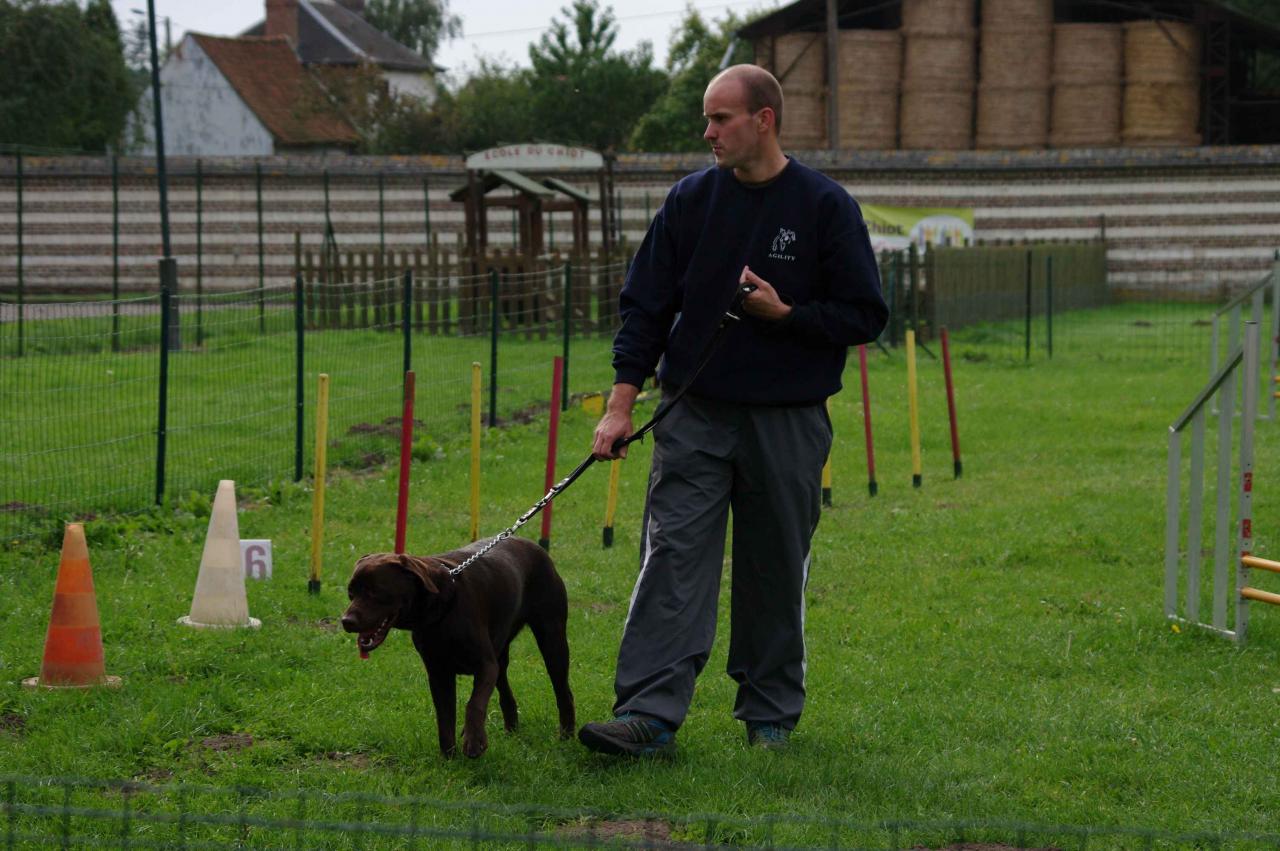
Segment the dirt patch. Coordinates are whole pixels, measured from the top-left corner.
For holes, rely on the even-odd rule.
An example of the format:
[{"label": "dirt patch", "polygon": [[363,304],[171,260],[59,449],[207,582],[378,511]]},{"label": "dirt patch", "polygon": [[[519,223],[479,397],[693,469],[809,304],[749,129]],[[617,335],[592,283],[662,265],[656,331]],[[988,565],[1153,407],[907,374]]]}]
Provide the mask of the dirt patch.
[{"label": "dirt patch", "polygon": [[1191,323],[1192,327],[1203,327],[1210,326],[1214,323],[1212,321],[1204,319],[1198,319]]},{"label": "dirt patch", "polygon": [[[374,434],[399,440],[401,436],[401,417],[388,417],[379,424],[358,423],[349,427],[348,434]],[[413,428],[415,432],[425,428],[425,422],[415,418],[413,422]]]},{"label": "dirt patch", "polygon": [[24,716],[16,713],[5,713],[0,715],[0,732],[7,733],[20,734],[25,730],[26,720]]},{"label": "dirt patch", "polygon": [[1142,320],[1136,320],[1131,324],[1135,327],[1153,327],[1153,325],[1150,321]]},{"label": "dirt patch", "polygon": [[47,510],[44,506],[28,504],[18,501],[12,501],[0,505],[0,513],[30,511],[41,513],[45,513]]},{"label": "dirt patch", "polygon": [[321,755],[319,760],[340,764],[344,767],[353,768],[360,770],[364,770],[370,767],[373,761],[367,754],[341,751],[331,751]]},{"label": "dirt patch", "polygon": [[206,749],[219,752],[244,750],[253,746],[253,738],[250,734],[236,733],[208,737],[202,740],[201,744]]},{"label": "dirt patch", "polygon": [[616,610],[619,608],[618,604],[596,601],[589,604],[587,608],[592,612],[598,614],[605,614]]},{"label": "dirt patch", "polygon": [[581,839],[586,838],[606,844],[614,841],[637,842],[644,848],[663,848],[690,847],[688,843],[676,842],[671,839],[671,826],[665,822],[645,820],[619,820],[617,821],[602,821],[573,825],[564,828],[557,833],[567,838]]},{"label": "dirt patch", "polygon": [[151,768],[132,778],[139,783],[157,785],[161,785],[172,780],[174,773],[171,769],[158,768]]}]

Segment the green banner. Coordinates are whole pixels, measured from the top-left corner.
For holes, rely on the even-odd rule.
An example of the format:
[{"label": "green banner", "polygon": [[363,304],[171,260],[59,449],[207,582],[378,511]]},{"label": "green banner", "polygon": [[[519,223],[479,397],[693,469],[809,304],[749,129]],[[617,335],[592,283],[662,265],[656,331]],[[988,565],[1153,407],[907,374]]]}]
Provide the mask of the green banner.
[{"label": "green banner", "polygon": [[965,245],[973,242],[973,210],[969,208],[909,208],[862,204],[861,209],[870,234],[873,247],[877,252],[903,250],[913,243],[922,251],[933,245]]}]

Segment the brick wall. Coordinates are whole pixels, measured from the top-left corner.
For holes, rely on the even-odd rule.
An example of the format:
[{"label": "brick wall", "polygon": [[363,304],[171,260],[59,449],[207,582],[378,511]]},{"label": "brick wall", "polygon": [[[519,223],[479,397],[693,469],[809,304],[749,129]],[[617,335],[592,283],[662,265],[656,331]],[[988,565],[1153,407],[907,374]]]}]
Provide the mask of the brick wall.
[{"label": "brick wall", "polygon": [[[1154,295],[1217,298],[1267,274],[1280,241],[1280,147],[1028,152],[887,153],[801,152],[797,157],[835,177],[860,201],[890,206],[973,207],[976,238],[984,240],[1091,239],[1105,232],[1109,244],[1108,267],[1112,287]],[[200,161],[200,226],[197,233],[197,162],[177,157],[170,162],[170,222],[182,287],[194,285],[198,271],[204,287],[226,289],[256,286],[258,278],[257,169],[262,173],[264,274],[268,285],[293,279],[296,233],[305,250],[318,250],[324,234],[326,173],[329,217],[343,251],[409,251],[424,246],[428,230],[447,244],[455,244],[463,228],[462,205],[448,201],[448,193],[466,183],[460,158],[355,158],[327,160],[301,158],[221,159]],[[26,158],[23,163],[23,280],[27,290],[110,290],[113,274],[113,199],[110,159]],[[118,161],[119,284],[124,291],[154,291],[161,246],[154,163],[143,158]],[[633,246],[641,239],[649,219],[679,176],[709,164],[703,155],[623,155],[614,173],[624,235]],[[16,160],[0,156],[0,294],[12,299],[18,276]],[[490,213],[490,241],[498,247],[511,246],[510,213]],[[558,247],[569,243],[569,214],[559,214],[552,228]],[[597,198],[595,175],[559,174]],[[598,206],[593,206],[590,234],[599,240]]]}]

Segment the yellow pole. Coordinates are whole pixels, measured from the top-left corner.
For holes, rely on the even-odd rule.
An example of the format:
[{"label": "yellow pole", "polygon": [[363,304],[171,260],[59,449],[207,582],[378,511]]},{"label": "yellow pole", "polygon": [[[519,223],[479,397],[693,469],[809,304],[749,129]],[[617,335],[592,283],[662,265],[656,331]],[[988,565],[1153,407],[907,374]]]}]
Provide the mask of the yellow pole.
[{"label": "yellow pole", "polygon": [[320,373],[316,417],[316,441],[313,497],[311,554],[308,590],[312,593],[319,593],[322,561],[321,551],[323,538],[324,504],[327,462],[327,433],[328,421],[329,375]]},{"label": "yellow pole", "polygon": [[922,468],[918,414],[917,381],[915,346],[915,334],[913,330],[906,330],[906,341],[910,431],[912,462],[912,481],[913,487],[920,487],[922,483]]},{"label": "yellow pole", "polygon": [[[831,454],[829,450],[828,455],[823,467],[821,484],[822,488],[822,504],[828,507],[832,506],[832,471]],[[831,406],[830,398],[825,401],[829,419]]]},{"label": "yellow pole", "polygon": [[481,411],[481,364],[473,361],[472,368],[471,405],[471,463],[470,470],[471,490],[470,495],[471,541],[479,540],[480,486]]},{"label": "yellow pole", "polygon": [[615,459],[611,462],[609,484],[606,507],[606,515],[603,533],[603,543],[604,547],[611,547],[613,540],[613,530],[619,487],[621,459]]}]

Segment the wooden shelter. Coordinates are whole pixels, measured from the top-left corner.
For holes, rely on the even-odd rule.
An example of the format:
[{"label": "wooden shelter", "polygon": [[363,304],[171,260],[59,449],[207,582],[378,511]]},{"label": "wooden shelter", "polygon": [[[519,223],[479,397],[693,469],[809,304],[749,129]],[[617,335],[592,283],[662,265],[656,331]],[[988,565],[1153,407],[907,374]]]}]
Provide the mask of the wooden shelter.
[{"label": "wooden shelter", "polygon": [[[590,199],[588,195],[565,181],[549,177],[539,182],[519,172],[507,169],[494,169],[481,172],[468,171],[468,184],[450,193],[451,200],[464,203],[466,244],[469,253],[482,254],[488,245],[488,210],[496,208],[515,210],[518,224],[518,251],[523,255],[535,257],[544,253],[544,213],[572,212],[573,252],[582,253],[588,250],[588,210]],[[514,194],[493,196],[488,194],[499,187],[514,190]]]}]

